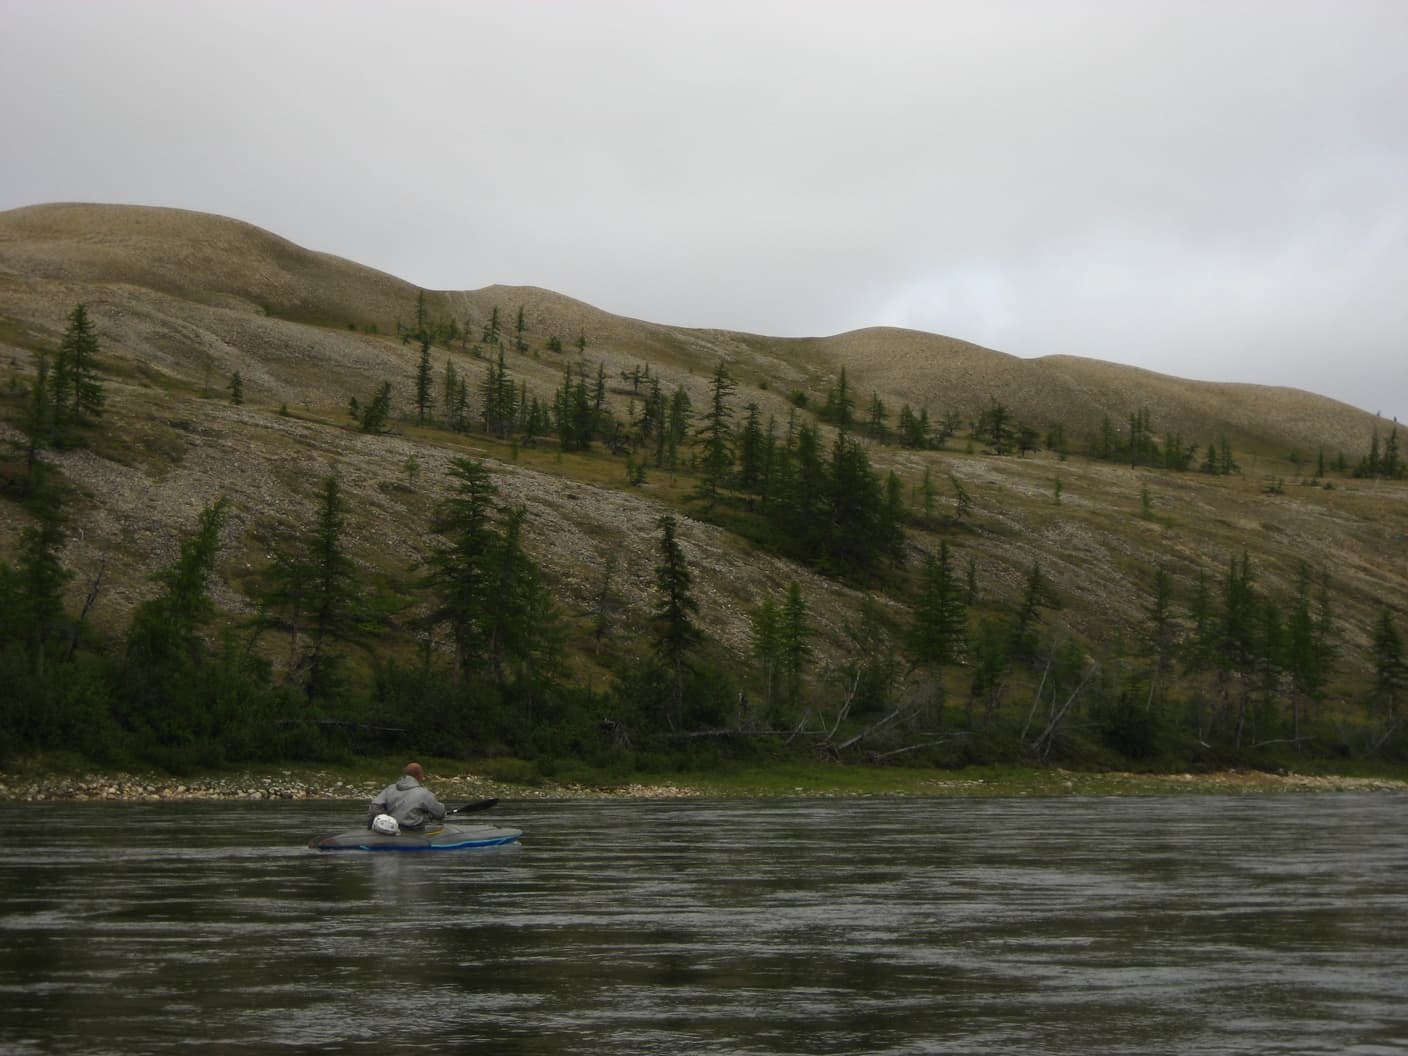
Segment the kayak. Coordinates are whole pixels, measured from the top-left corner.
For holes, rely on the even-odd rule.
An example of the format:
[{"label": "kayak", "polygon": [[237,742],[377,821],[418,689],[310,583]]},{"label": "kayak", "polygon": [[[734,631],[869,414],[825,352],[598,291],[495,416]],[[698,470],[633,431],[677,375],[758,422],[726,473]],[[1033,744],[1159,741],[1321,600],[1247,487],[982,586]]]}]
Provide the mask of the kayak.
[{"label": "kayak", "polygon": [[395,851],[406,852],[485,849],[503,846],[517,842],[523,833],[518,829],[489,824],[473,825],[446,825],[419,831],[403,831],[394,835],[385,835],[364,828],[335,834],[313,837],[308,844],[309,848],[322,851],[354,850],[365,851]]}]

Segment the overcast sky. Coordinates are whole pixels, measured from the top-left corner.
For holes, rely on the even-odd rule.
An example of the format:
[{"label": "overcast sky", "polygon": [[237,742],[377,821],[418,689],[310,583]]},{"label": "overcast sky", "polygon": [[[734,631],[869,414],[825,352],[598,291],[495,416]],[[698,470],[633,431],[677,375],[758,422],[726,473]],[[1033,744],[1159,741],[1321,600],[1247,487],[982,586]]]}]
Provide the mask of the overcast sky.
[{"label": "overcast sky", "polygon": [[1408,2],[1401,0],[1006,2],[468,2],[0,0],[0,209],[48,201],[102,201],[182,207],[228,215],[434,289],[472,289],[496,282],[543,286],[624,315],[665,323],[801,337],[888,323],[948,334],[1028,358],[1065,352],[1195,378],[1297,386],[1408,421]]}]

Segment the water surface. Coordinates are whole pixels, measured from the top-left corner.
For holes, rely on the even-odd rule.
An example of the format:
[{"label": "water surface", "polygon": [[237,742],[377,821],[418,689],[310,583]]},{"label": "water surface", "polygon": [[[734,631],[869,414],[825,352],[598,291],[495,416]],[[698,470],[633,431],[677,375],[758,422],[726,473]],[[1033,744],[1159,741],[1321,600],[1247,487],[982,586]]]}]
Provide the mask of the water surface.
[{"label": "water surface", "polygon": [[1408,1050],[1408,796],[1336,794],[1255,797],[506,802],[485,818],[525,829],[522,847],[503,851],[380,855],[307,851],[306,838],[360,821],[361,803],[0,806],[10,848],[0,862],[0,1050],[7,1053],[348,1052],[839,1054],[846,1053],[1402,1053]]}]

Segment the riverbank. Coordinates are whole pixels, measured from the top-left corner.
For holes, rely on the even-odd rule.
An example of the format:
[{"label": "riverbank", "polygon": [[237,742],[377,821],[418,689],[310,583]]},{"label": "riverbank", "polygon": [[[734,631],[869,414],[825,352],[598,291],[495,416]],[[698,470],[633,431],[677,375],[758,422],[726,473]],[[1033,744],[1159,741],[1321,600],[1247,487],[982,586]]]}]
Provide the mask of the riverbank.
[{"label": "riverbank", "polygon": [[[822,796],[910,796],[943,797],[1150,795],[1365,792],[1408,793],[1408,780],[1387,776],[1320,775],[1246,770],[1169,774],[1069,771],[1057,769],[977,768],[960,772],[853,767],[775,768],[715,774],[641,778],[636,780],[575,782],[544,779],[523,783],[503,780],[464,764],[431,765],[428,784],[446,804],[492,797],[507,801],[606,798],[748,798]],[[398,770],[389,764],[368,777],[368,767],[250,770],[192,777],[176,777],[147,773],[66,773],[31,769],[0,774],[0,801],[33,803],[89,801],[132,802],[215,800],[365,800],[376,794]]]}]

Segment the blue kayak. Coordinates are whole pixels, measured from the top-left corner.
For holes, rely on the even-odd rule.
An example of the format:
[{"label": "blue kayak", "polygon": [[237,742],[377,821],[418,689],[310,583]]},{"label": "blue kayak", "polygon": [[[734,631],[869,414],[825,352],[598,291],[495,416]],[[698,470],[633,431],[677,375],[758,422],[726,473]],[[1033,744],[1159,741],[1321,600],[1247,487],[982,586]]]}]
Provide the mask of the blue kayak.
[{"label": "blue kayak", "polygon": [[417,831],[403,831],[394,835],[384,835],[365,828],[312,838],[307,845],[311,848],[322,851],[354,850],[363,851],[395,851],[406,852],[485,849],[503,846],[517,842],[522,834],[521,830],[489,824],[475,825],[444,824],[438,827]]}]

